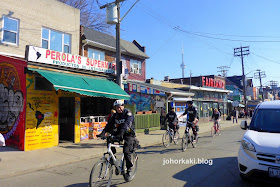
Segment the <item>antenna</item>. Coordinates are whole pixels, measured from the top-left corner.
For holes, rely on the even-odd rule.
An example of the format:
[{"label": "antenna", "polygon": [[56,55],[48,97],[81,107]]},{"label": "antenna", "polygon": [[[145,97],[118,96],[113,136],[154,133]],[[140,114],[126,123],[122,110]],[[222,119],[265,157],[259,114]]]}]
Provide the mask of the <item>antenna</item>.
[{"label": "antenna", "polygon": [[183,52],[183,40],[182,43],[182,64],[180,66],[182,69],[182,78],[184,78],[184,70],[186,66],[184,63]]}]

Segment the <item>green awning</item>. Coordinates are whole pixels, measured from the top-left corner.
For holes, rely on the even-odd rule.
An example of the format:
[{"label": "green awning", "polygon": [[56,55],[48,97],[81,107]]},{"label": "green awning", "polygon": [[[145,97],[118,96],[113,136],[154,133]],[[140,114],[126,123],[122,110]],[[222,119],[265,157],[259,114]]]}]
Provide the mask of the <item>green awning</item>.
[{"label": "green awning", "polygon": [[56,72],[45,70],[36,69],[32,68],[27,68],[30,70],[35,71],[44,76],[47,80],[51,82],[56,90],[60,89],[66,91],[80,93],[78,94],[99,97],[105,97],[113,99],[123,99],[127,100],[131,97],[123,90],[122,90],[120,86],[113,82],[103,78],[92,77],[88,76],[76,75],[66,73]]}]

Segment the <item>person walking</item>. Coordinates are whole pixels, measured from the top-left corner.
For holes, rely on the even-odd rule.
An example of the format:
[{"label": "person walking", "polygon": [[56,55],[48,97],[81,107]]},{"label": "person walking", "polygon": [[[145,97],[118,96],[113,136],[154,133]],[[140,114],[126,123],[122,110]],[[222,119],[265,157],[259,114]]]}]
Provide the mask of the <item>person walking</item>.
[{"label": "person walking", "polygon": [[238,123],[238,122],[237,118],[238,120],[238,113],[235,107],[234,108],[232,112],[233,120],[233,124],[235,119],[236,123]]}]

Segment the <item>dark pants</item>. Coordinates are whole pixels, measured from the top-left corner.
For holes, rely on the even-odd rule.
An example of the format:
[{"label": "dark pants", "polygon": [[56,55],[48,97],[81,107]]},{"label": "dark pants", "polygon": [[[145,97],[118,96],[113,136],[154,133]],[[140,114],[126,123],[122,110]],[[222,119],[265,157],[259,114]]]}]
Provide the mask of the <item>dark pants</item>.
[{"label": "dark pants", "polygon": [[194,135],[196,136],[197,135],[196,126],[195,128],[196,124],[194,124],[191,122],[187,122],[187,127],[191,127]]},{"label": "dark pants", "polygon": [[126,161],[126,165],[127,169],[131,168],[133,165],[131,160],[131,156],[133,152],[134,146],[133,148],[134,144],[135,136],[128,136],[124,138],[126,139],[125,140],[123,148],[124,157]]},{"label": "dark pants", "polygon": [[173,123],[169,123],[169,125],[168,125],[170,129],[173,129],[175,133],[179,128],[179,125],[177,124],[174,125]]}]

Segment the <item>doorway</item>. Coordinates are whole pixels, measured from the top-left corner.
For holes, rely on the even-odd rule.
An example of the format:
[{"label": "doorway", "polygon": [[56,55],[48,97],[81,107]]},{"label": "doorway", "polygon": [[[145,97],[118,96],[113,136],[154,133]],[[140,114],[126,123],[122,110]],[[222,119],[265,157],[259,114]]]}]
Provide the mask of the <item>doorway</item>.
[{"label": "doorway", "polygon": [[59,100],[59,140],[60,142],[69,141],[74,142],[74,135],[75,117],[75,98],[73,97],[60,97]]}]

